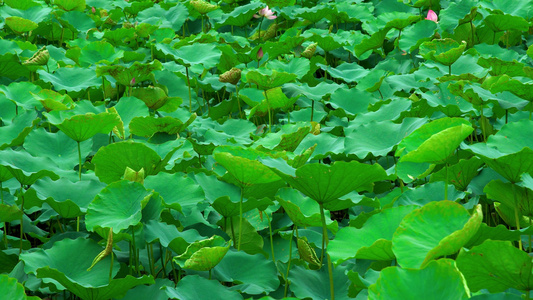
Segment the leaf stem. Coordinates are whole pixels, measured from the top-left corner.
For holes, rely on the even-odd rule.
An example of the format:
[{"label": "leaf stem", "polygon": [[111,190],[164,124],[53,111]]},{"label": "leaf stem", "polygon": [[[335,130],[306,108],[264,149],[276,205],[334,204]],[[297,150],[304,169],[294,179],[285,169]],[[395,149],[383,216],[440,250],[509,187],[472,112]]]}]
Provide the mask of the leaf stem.
[{"label": "leaf stem", "polygon": [[81,150],[80,141],[77,141],[78,150],[79,166],[79,181],[81,181],[82,164],[81,154]]},{"label": "leaf stem", "polygon": [[294,234],[295,230],[297,226],[295,225],[294,224],[293,228],[289,242],[289,255],[287,269],[286,273],[285,282],[284,298],[287,297],[288,292],[288,288],[290,284],[289,279],[288,280],[290,268],[292,257],[292,246]]},{"label": "leaf stem", "polygon": [[[324,242],[326,245],[327,246],[329,242],[329,238],[328,238],[326,225],[325,218],[324,208],[322,203],[319,203],[322,223],[323,235],[322,251],[321,264],[322,262],[322,258],[324,255],[325,250],[324,246]],[[330,288],[331,296],[331,300],[334,300],[334,287],[333,274],[331,260],[329,254],[326,254],[327,260]]]},{"label": "leaf stem", "polygon": [[245,188],[241,187],[241,195],[239,205],[239,212],[240,216],[239,225],[239,233],[238,246],[237,250],[240,251],[241,245],[242,235],[242,231],[243,213],[243,207],[242,209],[243,197],[244,189]]},{"label": "leaf stem", "polygon": [[192,113],[192,105],[191,88],[189,76],[188,68],[189,67],[185,66],[186,70],[187,82],[188,86],[189,102],[189,112]]},{"label": "leaf stem", "polygon": [[445,181],[444,199],[444,200],[448,200],[448,187],[449,183],[448,172],[448,162],[446,162],[445,165],[446,176]]},{"label": "leaf stem", "polygon": [[[517,193],[515,185],[515,183],[512,183],[512,189],[515,205],[514,209],[516,226],[518,232],[521,228],[520,227],[520,222],[518,209],[519,205],[518,200]],[[522,241],[520,237],[519,240],[519,249],[522,250]]]},{"label": "leaf stem", "polygon": [[268,214],[268,213],[265,212],[266,217],[268,221],[269,228],[270,244],[272,255],[272,259],[275,265],[276,265],[276,260],[274,251],[273,238],[272,231],[271,220]]}]

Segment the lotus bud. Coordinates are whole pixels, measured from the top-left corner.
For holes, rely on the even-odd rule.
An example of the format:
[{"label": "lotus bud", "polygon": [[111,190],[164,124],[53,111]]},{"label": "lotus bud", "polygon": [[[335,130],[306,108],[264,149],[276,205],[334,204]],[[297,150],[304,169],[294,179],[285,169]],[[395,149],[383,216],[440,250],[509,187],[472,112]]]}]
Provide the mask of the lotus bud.
[{"label": "lotus bud", "polygon": [[301,56],[309,59],[313,56],[316,51],[318,43],[313,43],[309,45],[308,45],[305,50],[301,53]]},{"label": "lotus bud", "polygon": [[127,180],[134,182],[138,182],[142,184],[144,183],[144,177],[145,173],[144,168],[142,168],[138,171],[136,171],[128,167],[127,166],[124,175],[124,179]]},{"label": "lotus bud", "polygon": [[200,14],[204,15],[208,13],[217,9],[219,7],[218,6],[202,0],[191,0],[189,3],[193,6],[195,10],[199,12]]},{"label": "lotus bud", "polygon": [[430,9],[428,12],[427,17],[424,19],[429,20],[436,22],[437,24],[438,22],[438,17],[436,13],[432,10]]},{"label": "lotus bud", "polygon": [[233,68],[230,70],[225,72],[219,76],[219,80],[220,82],[229,83],[236,85],[240,79],[241,77],[241,70],[237,68]]},{"label": "lotus bud", "polygon": [[91,10],[93,14],[96,12],[95,6],[94,8],[93,6]]},{"label": "lotus bud", "polygon": [[136,85],[135,84],[136,82],[134,77],[133,77],[130,82],[130,86]]},{"label": "lotus bud", "polygon": [[261,60],[264,54],[263,49],[262,51],[262,47],[260,47],[257,53],[257,60]]}]

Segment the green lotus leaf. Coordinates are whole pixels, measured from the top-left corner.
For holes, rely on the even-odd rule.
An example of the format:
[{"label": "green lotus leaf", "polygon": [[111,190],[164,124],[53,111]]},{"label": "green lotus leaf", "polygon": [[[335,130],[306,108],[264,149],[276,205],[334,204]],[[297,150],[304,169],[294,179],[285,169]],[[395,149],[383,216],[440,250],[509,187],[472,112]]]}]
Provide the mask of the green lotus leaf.
[{"label": "green lotus leaf", "polygon": [[94,64],[104,63],[109,64],[113,63],[124,56],[124,51],[122,50],[115,51],[112,45],[104,41],[94,41],[82,48],[79,58],[79,62],[82,67],[87,67]]},{"label": "green lotus leaf", "polygon": [[168,247],[178,254],[184,253],[190,244],[196,241],[206,239],[202,236],[194,229],[190,229],[179,232],[175,225],[169,225],[163,222],[156,220],[150,220],[144,225],[145,239],[148,242],[159,241],[163,247]]},{"label": "green lotus leaf", "polygon": [[267,69],[280,72],[286,72],[291,74],[295,74],[299,77],[303,77],[309,72],[310,68],[310,64],[308,59],[304,58],[292,58],[288,63],[284,63],[278,60],[272,60],[267,63]]},{"label": "green lotus leaf", "polygon": [[491,76],[506,75],[512,77],[523,76],[527,76],[524,70],[525,66],[524,64],[515,60],[509,62],[496,57],[479,57],[477,64],[487,69],[490,69],[489,73]]},{"label": "green lotus leaf", "polygon": [[487,240],[510,241],[519,241],[521,237],[524,233],[523,230],[509,230],[506,225],[500,224],[494,227],[490,227],[486,224],[482,223],[478,231],[464,247],[469,249],[475,246],[481,245],[483,243]]},{"label": "green lotus leaf", "polygon": [[33,93],[38,93],[42,88],[30,82],[13,82],[7,86],[5,85],[0,86],[0,91],[5,94],[5,97],[10,100],[18,106],[23,108],[27,110],[32,110],[36,109],[38,110],[42,109],[42,104],[33,97]]},{"label": "green lotus leaf", "polygon": [[206,69],[210,69],[214,67],[219,63],[221,52],[214,43],[209,44],[205,44],[197,43],[199,44],[183,46],[175,50],[172,46],[165,44],[156,44],[156,48],[161,51],[166,55],[170,55],[178,62],[186,67],[190,67],[194,65],[202,65]]},{"label": "green lotus leaf", "polygon": [[24,286],[18,282],[16,278],[13,278],[6,274],[0,274],[0,289],[3,291],[2,296],[6,299],[19,299],[24,300],[29,299],[33,299],[34,297],[29,298],[26,296]]},{"label": "green lotus leaf", "polygon": [[26,137],[32,131],[33,127],[37,125],[40,121],[35,111],[24,111],[24,113],[21,113],[16,116],[9,125],[0,127],[0,150],[10,147],[19,146],[23,144]]},{"label": "green lotus leaf", "polygon": [[241,251],[229,251],[219,264],[213,270],[214,275],[220,282],[232,282],[238,284],[232,288],[247,294],[255,295],[259,295],[264,293],[268,294],[276,290],[279,286],[280,282],[277,276],[278,272],[276,267],[271,260],[266,260],[263,255],[259,254],[251,255]]},{"label": "green lotus leaf", "polygon": [[229,250],[229,246],[221,236],[213,236],[211,238],[194,242],[189,245],[184,253],[174,257],[174,262],[178,264],[183,268],[199,271],[207,271],[213,269],[224,257]]},{"label": "green lotus leaf", "polygon": [[97,66],[96,71],[96,76],[110,75],[119,83],[124,86],[130,86],[133,78],[138,83],[149,80],[153,81],[153,72],[157,70],[161,70],[163,67],[161,63],[157,60],[155,60],[150,63],[141,63],[137,61],[128,67],[120,65],[106,66]]},{"label": "green lotus leaf", "polygon": [[171,135],[175,135],[184,129],[183,123],[179,119],[175,118],[169,116],[161,118],[157,118],[149,116],[144,117],[134,117],[131,121],[129,127],[131,133],[139,136],[150,137],[159,132],[163,132]]},{"label": "green lotus leaf", "polygon": [[[324,267],[319,270],[311,270],[301,266],[291,267],[289,272],[290,288],[291,290],[298,299],[303,299],[307,298],[314,299],[331,299],[330,285],[328,284],[329,280],[327,268]],[[350,282],[345,274],[346,268],[339,266],[333,269],[333,280],[335,295],[335,299],[342,300],[354,299],[348,297],[348,289]]]},{"label": "green lotus leaf", "polygon": [[248,82],[253,83],[258,85],[261,89],[266,90],[281,86],[286,83],[290,82],[298,78],[297,74],[263,68],[253,69],[243,73],[247,83]]},{"label": "green lotus leaf", "polygon": [[533,133],[533,120],[524,119],[516,122],[511,122],[504,125],[498,133],[489,137],[487,144],[489,147],[493,147],[497,149],[503,153],[513,153],[518,152],[525,147],[533,149],[533,142],[529,138]]},{"label": "green lotus leaf", "polygon": [[399,264],[404,268],[418,268],[426,266],[431,261],[441,256],[454,254],[473,237],[479,228],[482,221],[483,215],[481,211],[481,205],[477,205],[472,217],[464,207],[452,201],[445,200],[443,201],[430,202],[421,208],[415,210],[407,215],[401,222],[392,239],[392,249],[396,257]]},{"label": "green lotus leaf", "polygon": [[306,83],[300,84],[288,84],[284,87],[288,90],[296,94],[300,94],[304,95],[310,99],[317,101],[319,101],[338,91],[342,90],[342,86],[334,83],[330,84],[331,83],[322,82],[314,86],[310,86]]},{"label": "green lotus leaf", "polygon": [[31,0],[6,0],[4,3],[10,7],[13,8],[21,10],[25,10],[32,7],[39,6],[39,4],[34,2]]},{"label": "green lotus leaf", "polygon": [[7,24],[11,29],[12,30],[17,33],[24,33],[29,32],[36,29],[38,26],[38,24],[30,20],[21,17],[15,16],[10,16],[12,17],[7,17],[5,20],[5,24]]},{"label": "green lotus leaf", "polygon": [[11,222],[16,220],[20,220],[21,216],[22,217],[23,213],[19,208],[18,206],[5,204],[1,203],[3,204],[0,204],[0,222]]},{"label": "green lotus leaf", "polygon": [[456,188],[460,190],[465,191],[473,178],[477,176],[482,165],[483,165],[483,161],[476,157],[473,157],[469,159],[461,159],[458,163],[448,167],[448,171],[442,169],[437,172],[433,173],[430,178],[430,182],[441,181],[446,181],[446,172],[448,172],[448,178],[449,182],[453,184]]},{"label": "green lotus leaf", "polygon": [[[422,185],[415,188],[410,188],[405,190],[396,200],[393,205],[395,206],[410,205],[414,205],[423,206],[433,201],[439,201],[443,200],[443,196],[442,192],[445,188],[445,181],[440,181],[438,182],[433,182]],[[456,201],[465,198],[466,194],[455,189],[454,185],[447,185],[448,193],[448,200]]]},{"label": "green lotus leaf", "polygon": [[225,168],[239,183],[243,187],[250,185],[273,182],[281,179],[280,177],[270,169],[257,161],[257,157],[269,157],[263,152],[248,148],[244,148],[224,146],[221,146],[214,150],[214,159]]},{"label": "green lotus leaf", "polygon": [[0,158],[0,164],[6,168],[21,185],[31,185],[41,178],[48,177],[54,180],[59,179],[59,176],[51,170],[57,170],[57,165],[50,159],[46,157],[33,157],[31,154],[24,150],[17,151],[10,149],[4,149]]},{"label": "green lotus leaf", "polygon": [[[84,215],[88,207],[95,197],[106,185],[96,180],[88,180],[72,182],[64,177],[56,181],[46,178],[44,178],[36,182],[32,187],[36,192],[36,196],[47,203],[60,215],[65,218],[72,218]],[[83,191],[83,193],[79,193],[79,191]]]},{"label": "green lotus leaf", "polygon": [[254,145],[264,147],[268,149],[282,151],[288,151],[293,152],[298,146],[301,141],[310,133],[311,127],[306,124],[302,123],[300,124],[288,124],[283,126],[280,131],[274,133],[270,133],[260,140],[254,143]]},{"label": "green lotus leaf", "polygon": [[504,91],[508,91],[521,98],[529,101],[533,101],[533,96],[530,94],[533,93],[533,85],[525,83],[515,79],[510,78],[508,74],[504,74],[499,76],[492,76],[490,79],[492,80],[486,80],[483,85],[484,87],[486,82],[487,83],[486,87],[494,94],[496,94]]},{"label": "green lotus leaf", "polygon": [[69,11],[62,14],[60,19],[58,17],[59,22],[67,29],[70,29],[73,33],[77,33],[79,31],[86,33],[90,30],[96,27],[96,23],[88,14],[81,11],[74,10],[76,11]]},{"label": "green lotus leaf", "polygon": [[[231,201],[230,197],[221,197],[212,202],[212,207],[219,213],[226,218],[231,217],[238,216],[240,213],[240,203]],[[243,213],[247,212],[254,209],[265,210],[268,206],[273,204],[272,199],[264,198],[260,200],[252,199],[244,199],[242,203],[242,209]]]},{"label": "green lotus leaf", "polygon": [[376,49],[382,47],[387,34],[391,29],[391,27],[386,27],[374,33],[369,37],[363,40],[358,44],[355,45],[354,51],[354,55],[359,58],[363,58],[363,54],[370,50]]},{"label": "green lotus leaf", "polygon": [[408,269],[396,267],[389,267],[382,270],[376,283],[369,286],[369,299],[392,299],[400,295],[408,295],[412,299],[470,299],[470,293],[462,274],[457,268],[455,262],[450,259],[442,259],[440,260],[431,262],[425,267],[421,269]]},{"label": "green lotus leaf", "polygon": [[[243,296],[236,291],[231,290],[222,285],[220,282],[213,280],[209,280],[198,275],[187,275],[178,282],[176,289],[165,285],[163,288],[170,299],[191,300],[211,300],[213,294],[228,300],[242,300]],[[209,290],[209,293],[205,292]]]},{"label": "green lotus leaf", "polygon": [[[161,195],[166,206],[167,206],[180,211],[183,210],[184,215],[189,215],[191,210],[195,208],[199,203],[205,200],[204,190],[196,183],[192,179],[185,176],[181,173],[176,173],[172,174],[166,173],[160,173],[153,176],[147,177],[144,184],[148,189],[153,189]],[[181,190],[183,192],[176,193],[177,189]]]},{"label": "green lotus leaf", "polygon": [[383,168],[377,164],[371,165],[360,163],[356,161],[347,162],[339,161],[329,165],[315,163],[303,165],[296,170],[290,167],[280,170],[278,166],[272,167],[272,160],[267,160],[263,159],[262,163],[267,164],[272,170],[293,187],[319,203],[320,205],[336,200],[341,197],[354,190],[359,192],[365,190],[370,192],[373,188],[373,182],[384,180],[388,177]]},{"label": "green lotus leaf", "polygon": [[[243,217],[242,228],[242,235],[241,250],[251,255],[260,253],[264,255],[264,241],[262,236],[258,233],[256,228],[250,223],[246,217]],[[234,248],[237,248],[239,243],[239,239],[241,236],[240,232],[241,228],[239,226],[235,225],[233,229],[229,225],[225,229],[226,234],[231,237],[234,241]],[[240,224],[239,216],[231,218],[234,220],[227,222],[231,225],[231,222],[234,224]],[[259,214],[256,212],[254,213],[257,215]]]},{"label": "green lotus leaf", "polygon": [[485,17],[484,20],[485,24],[494,32],[506,31],[510,30],[527,31],[529,28],[529,22],[523,18],[519,16],[508,15],[506,14],[502,15],[498,14],[492,14]]},{"label": "green lotus leaf", "polygon": [[316,23],[325,18],[332,12],[332,8],[328,6],[324,5],[316,5],[316,6],[308,8],[309,7],[305,7],[294,9],[292,18],[301,18],[305,20],[307,20],[313,23]]},{"label": "green lotus leaf", "polygon": [[60,8],[66,11],[71,11],[75,10],[80,11],[84,11],[86,6],[86,4],[85,0],[54,0],[54,4],[58,5]]},{"label": "green lotus leaf", "polygon": [[469,122],[461,118],[442,118],[422,126],[408,136],[398,145],[398,149],[396,155],[401,155],[400,161],[422,163],[420,162],[440,163],[447,159],[455,150],[460,144],[473,130]]},{"label": "green lotus leaf", "polygon": [[[316,202],[309,198],[302,195],[296,190],[289,188],[281,188],[276,195],[276,199],[281,205],[294,224],[301,227],[322,227],[320,212],[320,208]],[[326,211],[326,226],[334,235],[338,230],[338,224],[336,221],[332,221],[329,215],[329,211]]]},{"label": "green lotus leaf", "polygon": [[48,113],[53,110],[69,110],[74,107],[74,103],[71,97],[67,94],[63,95],[51,90],[44,89],[36,93],[31,93],[34,97],[34,98],[39,100]]},{"label": "green lotus leaf", "polygon": [[215,29],[219,28],[225,25],[230,25],[242,27],[249,23],[253,16],[261,7],[261,3],[254,2],[244,5],[239,5],[229,13],[222,15],[220,21],[215,24]]},{"label": "green lotus leaf", "polygon": [[146,176],[157,174],[164,166],[160,156],[153,150],[144,144],[133,142],[125,141],[108,145],[99,149],[91,161],[95,166],[95,175],[103,182],[110,183],[121,179],[127,167],[137,171],[143,168]]},{"label": "green lotus leaf", "polygon": [[52,74],[45,71],[41,69],[37,71],[43,81],[50,83],[54,86],[56,90],[65,90],[68,92],[76,92],[87,89],[92,88],[98,88],[102,86],[102,81],[98,79],[94,71],[94,70],[83,68],[59,68]]},{"label": "green lotus leaf", "polygon": [[377,21],[385,24],[385,28],[393,28],[398,30],[402,30],[413,23],[420,20],[420,17],[406,12],[387,12],[379,15]]},{"label": "green lotus leaf", "polygon": [[469,22],[475,19],[479,7],[478,5],[479,3],[475,0],[468,0],[464,1],[456,2],[451,3],[447,8],[440,10],[438,18],[439,23],[439,28],[447,32],[451,33],[455,30],[461,25]]},{"label": "green lotus leaf", "polygon": [[134,97],[122,97],[119,101],[114,107],[119,115],[120,118],[124,125],[124,133],[125,137],[130,137],[129,124],[134,117],[141,117],[149,115],[149,108],[145,105],[144,101]]},{"label": "green lotus leaf", "polygon": [[157,25],[161,28],[172,28],[172,36],[174,36],[176,32],[182,29],[182,27],[188,18],[189,16],[189,12],[186,6],[182,3],[178,3],[178,4],[168,9],[164,8],[164,6],[157,4],[149,8],[143,10],[138,13],[137,18],[139,23],[146,23],[154,25]]},{"label": "green lotus leaf", "polygon": [[402,206],[393,208],[386,209],[370,217],[365,223],[361,229],[350,227],[343,227],[337,234],[334,240],[330,241],[328,247],[328,253],[331,257],[331,260],[337,265],[351,258],[378,260],[391,260],[395,258],[392,249],[392,242],[393,235],[403,218],[414,210],[416,206]]},{"label": "green lotus leaf", "polygon": [[509,241],[497,241],[487,240],[483,244],[473,247],[469,250],[463,249],[459,254],[456,260],[457,266],[464,276],[470,289],[475,292],[481,289],[486,289],[492,293],[502,292],[512,288],[522,291],[529,291],[533,285],[533,280],[530,275],[533,269],[531,258],[527,253],[515,247]]},{"label": "green lotus leaf", "polygon": [[347,44],[347,41],[339,35],[331,33],[327,30],[323,29],[310,29],[306,31],[305,36],[310,41],[317,42],[319,47],[323,50],[327,52],[334,50],[343,46]]},{"label": "green lotus leaf", "polygon": [[[59,273],[68,281],[73,282],[88,289],[109,285],[111,256],[106,256],[100,263],[95,265],[91,271],[87,271],[93,260],[104,248],[91,239],[79,238],[76,239],[65,239],[55,242],[51,248],[47,249],[40,249],[31,253],[24,253],[20,255],[20,259],[25,263],[24,269],[26,273],[39,275],[40,270],[47,269],[53,269],[55,274]],[[64,290],[71,287],[64,286],[65,280],[57,280],[57,276],[48,277],[43,275],[49,272],[45,272],[41,274],[44,283],[52,283],[58,290]],[[113,261],[112,276],[116,276],[120,267],[119,262]]]},{"label": "green lotus leaf", "polygon": [[[365,69],[357,63],[351,63],[345,62],[334,68],[328,65],[318,64],[317,65],[326,72],[333,77],[344,80],[347,83],[357,82],[366,75],[369,71]],[[339,89],[338,91],[350,92],[355,91],[359,91],[354,89]]]},{"label": "green lotus leaf", "polygon": [[93,231],[99,228],[112,228],[115,233],[119,232],[137,224],[141,221],[141,211],[153,195],[153,191],[146,190],[140,183],[123,180],[110,184],[99,193],[90,204],[87,209],[87,214],[85,219],[87,230]]},{"label": "green lotus leaf", "polygon": [[48,120],[55,125],[64,133],[69,137],[77,142],[82,142],[92,137],[98,133],[108,134],[114,127],[118,125],[119,121],[116,115],[109,113],[98,113],[100,114],[89,113],[82,115],[76,115],[64,120],[60,119],[57,114],[52,113],[47,115]]},{"label": "green lotus leaf", "polygon": [[153,87],[152,86],[148,87],[136,88],[132,90],[132,96],[136,98],[141,99],[150,109],[157,110],[161,108],[166,105],[169,98],[163,89],[159,87]]},{"label": "green lotus leaf", "polygon": [[432,60],[437,62],[446,66],[450,66],[459,59],[466,47],[466,42],[460,44],[454,40],[449,38],[444,39],[429,41],[422,43],[419,48],[420,50],[420,54],[427,60]]},{"label": "green lotus leaf", "polygon": [[[529,222],[522,221],[522,216],[533,217],[533,196],[528,189],[518,186],[512,186],[515,184],[509,183],[505,183],[500,180],[493,180],[486,185],[483,191],[487,194],[487,198],[501,203],[498,210],[517,211],[518,217],[521,222],[521,226],[526,227],[530,225]],[[514,213],[510,217],[502,216],[504,220],[509,226],[516,227],[516,217]]]},{"label": "green lotus leaf", "polygon": [[[402,139],[427,122],[427,119],[406,118],[400,125],[390,121],[375,122],[375,121],[357,126],[345,128],[345,153],[349,154],[353,154],[362,159],[366,157],[370,153],[375,156],[386,156],[398,144],[402,141]],[[375,135],[374,132],[380,132],[380,135]]]},{"label": "green lotus leaf", "polygon": [[399,41],[399,48],[410,53],[412,53],[416,49],[423,43],[430,40],[430,38],[434,35],[437,28],[437,24],[430,20],[423,20],[418,22],[412,26],[407,28],[402,32],[401,37]]},{"label": "green lotus leaf", "polygon": [[[258,117],[264,116],[268,114],[269,110],[280,109],[286,110],[292,107],[299,97],[289,98],[285,95],[280,86],[275,88],[269,89],[264,91],[262,99],[260,103],[254,106],[253,103],[247,103],[248,105],[253,106],[248,115],[248,119],[249,119],[255,116]],[[266,97],[268,93],[268,101]]]}]

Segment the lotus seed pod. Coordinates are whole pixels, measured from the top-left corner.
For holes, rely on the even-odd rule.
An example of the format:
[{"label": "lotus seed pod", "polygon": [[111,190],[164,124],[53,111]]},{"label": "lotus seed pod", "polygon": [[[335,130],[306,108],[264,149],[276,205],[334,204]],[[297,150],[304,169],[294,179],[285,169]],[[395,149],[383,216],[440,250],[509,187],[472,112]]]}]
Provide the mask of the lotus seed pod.
[{"label": "lotus seed pod", "polygon": [[221,82],[230,83],[236,85],[240,79],[241,77],[241,70],[237,68],[233,68],[230,70],[225,72],[219,76],[219,81]]},{"label": "lotus seed pod", "polygon": [[219,7],[218,6],[202,0],[191,0],[189,3],[194,7],[196,11],[197,11],[201,14],[204,15],[208,13],[217,9]]},{"label": "lotus seed pod", "polygon": [[262,40],[265,41],[272,38],[276,36],[277,28],[278,27],[276,23],[272,23],[265,32],[263,36],[262,35]]},{"label": "lotus seed pod", "polygon": [[45,65],[47,64],[50,57],[49,52],[45,47],[43,47],[35,53],[32,57],[23,63],[25,65]]},{"label": "lotus seed pod", "polygon": [[309,45],[308,45],[305,50],[301,53],[301,56],[309,59],[313,56],[316,51],[318,43],[313,43]]}]

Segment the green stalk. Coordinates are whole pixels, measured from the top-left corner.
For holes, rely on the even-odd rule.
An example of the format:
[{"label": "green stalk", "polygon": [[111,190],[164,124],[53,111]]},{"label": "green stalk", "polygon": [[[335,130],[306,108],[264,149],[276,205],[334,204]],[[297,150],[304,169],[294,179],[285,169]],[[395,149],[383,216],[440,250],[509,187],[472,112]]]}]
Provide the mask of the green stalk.
[{"label": "green stalk", "polygon": [[110,256],[111,255],[110,269],[109,274],[109,282],[111,282],[112,278],[113,265],[114,261],[114,254],[111,250]]},{"label": "green stalk", "polygon": [[448,200],[448,186],[449,182],[448,173],[448,164],[446,161],[445,168],[446,172],[445,187],[444,196],[444,200]]},{"label": "green stalk", "polygon": [[80,143],[81,142],[77,141],[78,147],[79,166],[79,180],[81,181],[82,164],[81,154],[81,150]]},{"label": "green stalk", "polygon": [[265,97],[267,102],[268,110],[269,126],[269,133],[271,132],[272,122],[272,117],[270,103],[268,98],[268,94],[266,89],[265,92]]},{"label": "green stalk", "polygon": [[237,241],[235,237],[234,226],[233,217],[230,218],[230,222],[232,237],[234,242],[234,246],[236,242]]},{"label": "green stalk", "polygon": [[269,228],[270,244],[272,254],[272,258],[275,265],[276,265],[276,260],[274,252],[273,240],[272,231],[271,221],[268,215],[269,214],[265,212],[266,217],[268,221]]},{"label": "green stalk", "polygon": [[[135,270],[137,274],[138,276],[139,274],[139,267],[137,254],[135,240],[135,231],[133,226],[132,228],[132,250],[134,257],[133,257],[135,265]],[[131,257],[131,252],[130,255]]]},{"label": "green stalk", "polygon": [[292,257],[292,243],[296,226],[297,225],[294,225],[291,236],[289,242],[289,257],[288,262],[286,275],[285,279],[285,283],[284,298],[287,297],[288,292],[288,288],[290,284],[288,277],[289,275],[290,268]]},{"label": "green stalk", "polygon": [[162,266],[163,276],[164,274],[163,278],[166,278],[167,276],[165,266],[163,255],[163,249],[161,244],[159,241],[160,258],[161,264]]},{"label": "green stalk", "polygon": [[241,187],[241,195],[239,205],[240,220],[239,221],[239,232],[238,249],[236,250],[240,251],[242,236],[242,230],[243,212],[242,204],[243,202],[243,198],[244,188]]},{"label": "green stalk", "polygon": [[[521,228],[520,227],[520,222],[518,210],[518,206],[519,206],[516,190],[515,183],[512,183],[512,190],[514,198],[515,207],[514,209],[515,215],[516,225],[518,232]],[[522,250],[522,244],[521,237],[518,242],[519,242],[519,249]]]},{"label": "green stalk", "polygon": [[23,226],[24,208],[24,199],[23,190],[23,186],[22,182],[20,186],[21,198],[21,208],[22,214],[20,220],[20,243],[19,256],[19,260],[22,251],[23,245]]},{"label": "green stalk", "polygon": [[190,104],[189,112],[192,113],[192,102],[191,89],[189,75],[188,71],[188,67],[186,65],[186,72],[188,88],[189,100],[189,106]]},{"label": "green stalk", "polygon": [[[324,246],[324,240],[326,244],[327,247],[329,240],[327,236],[327,231],[325,219],[324,208],[322,203],[319,203],[322,223],[323,235],[322,255],[323,257],[325,251]],[[331,260],[329,254],[326,254],[327,260],[330,288],[331,296],[331,300],[334,300],[334,287],[333,274]]]}]

